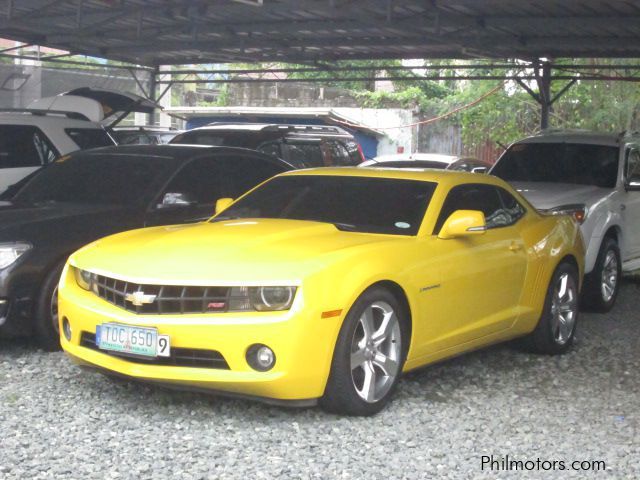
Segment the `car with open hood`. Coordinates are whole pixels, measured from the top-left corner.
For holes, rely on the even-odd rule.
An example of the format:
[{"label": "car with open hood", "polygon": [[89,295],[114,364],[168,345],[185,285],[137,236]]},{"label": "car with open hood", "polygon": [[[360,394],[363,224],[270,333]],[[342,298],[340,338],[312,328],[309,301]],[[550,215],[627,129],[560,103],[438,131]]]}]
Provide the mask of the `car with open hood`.
[{"label": "car with open hood", "polygon": [[531,349],[548,354],[564,353],[571,345],[577,324],[579,287],[583,269],[584,248],[577,224],[568,216],[542,216],[502,180],[485,175],[431,170],[402,170],[336,168],[291,171],[272,178],[230,205],[230,199],[219,199],[215,218],[195,224],[139,229],[100,239],[72,254],[61,276],[58,307],[62,347],[75,362],[106,373],[181,388],[210,390],[298,405],[321,403],[328,411],[367,416],[377,412],[390,400],[401,373],[496,342],[524,336]]},{"label": "car with open hood", "polygon": [[78,152],[62,157],[35,173],[8,201],[0,202],[0,336],[34,335],[45,349],[59,349],[56,286],[69,253],[102,236],[138,227],[198,221],[213,215],[215,202],[219,198],[239,195],[272,176],[291,168],[285,163],[248,149],[220,147],[162,145],[158,146],[129,146],[109,147]]}]

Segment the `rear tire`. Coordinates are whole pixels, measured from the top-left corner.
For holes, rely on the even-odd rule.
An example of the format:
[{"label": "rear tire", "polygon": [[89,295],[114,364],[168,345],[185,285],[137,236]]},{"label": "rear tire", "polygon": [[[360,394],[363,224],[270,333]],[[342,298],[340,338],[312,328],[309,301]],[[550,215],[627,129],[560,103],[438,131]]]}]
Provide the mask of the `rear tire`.
[{"label": "rear tire", "polygon": [[593,271],[586,276],[582,297],[583,304],[587,310],[603,313],[610,311],[613,307],[619,292],[620,280],[622,275],[620,251],[617,243],[615,239],[608,237],[603,240]]},{"label": "rear tire", "polygon": [[397,386],[407,354],[410,339],[408,313],[398,301],[388,290],[378,287],[372,287],[364,292],[356,301],[347,315],[340,331],[336,345],[330,373],[324,395],[320,400],[321,407],[330,412],[347,415],[366,416],[375,414],[382,410],[390,400]]},{"label": "rear tire", "polygon": [[574,340],[579,311],[578,271],[571,263],[561,263],[556,269],[548,287],[542,314],[534,331],[524,339],[528,349],[536,353],[552,355],[563,354],[570,348]]},{"label": "rear tire", "polygon": [[55,266],[49,273],[41,286],[40,291],[34,311],[34,323],[35,337],[37,342],[42,349],[48,351],[56,351],[61,349],[59,334],[60,336],[59,328],[57,306],[58,308],[57,293],[58,285],[65,261]]}]

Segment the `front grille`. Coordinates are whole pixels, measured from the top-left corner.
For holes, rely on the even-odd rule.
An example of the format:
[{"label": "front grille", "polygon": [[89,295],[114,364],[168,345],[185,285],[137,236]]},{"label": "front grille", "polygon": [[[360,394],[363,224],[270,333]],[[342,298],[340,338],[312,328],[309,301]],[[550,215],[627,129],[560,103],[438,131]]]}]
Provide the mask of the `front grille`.
[{"label": "front grille", "polygon": [[[98,275],[93,277],[91,288],[99,297],[115,305],[137,314],[182,314],[224,312],[228,310],[230,301],[231,287],[170,286],[137,284]],[[134,305],[135,300],[130,297],[138,292],[143,293],[145,297],[140,305]]]},{"label": "front grille", "polygon": [[99,349],[96,344],[94,333],[86,332],[82,332],[80,344],[83,347],[106,354],[122,358],[134,363],[145,364],[201,368],[220,369],[229,370],[229,366],[220,352],[212,350],[185,348],[171,347],[171,355],[168,357],[143,357],[135,355],[131,355]]}]

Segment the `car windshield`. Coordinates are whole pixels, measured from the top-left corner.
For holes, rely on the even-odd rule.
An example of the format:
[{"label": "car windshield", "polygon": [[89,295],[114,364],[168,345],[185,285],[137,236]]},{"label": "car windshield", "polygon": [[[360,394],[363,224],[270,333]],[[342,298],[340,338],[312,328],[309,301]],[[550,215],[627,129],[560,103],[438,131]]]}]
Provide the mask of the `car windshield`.
[{"label": "car windshield", "polygon": [[608,146],[588,144],[556,143],[522,143],[511,146],[498,162],[490,173],[507,181],[548,182],[587,185],[609,188],[615,187],[618,168],[618,148],[614,146]]},{"label": "car windshield", "polygon": [[211,221],[233,218],[270,218],[304,220],[332,223],[339,229],[348,231],[402,235],[416,235],[435,188],[436,183],[411,180],[349,176],[309,175],[276,177],[240,200]]},{"label": "car windshield", "polygon": [[152,193],[156,180],[167,176],[172,169],[171,157],[153,157],[119,154],[97,154],[80,154],[70,157],[62,157],[46,168],[41,169],[13,198],[14,202],[31,204],[64,202],[94,204],[134,205],[143,201]]}]

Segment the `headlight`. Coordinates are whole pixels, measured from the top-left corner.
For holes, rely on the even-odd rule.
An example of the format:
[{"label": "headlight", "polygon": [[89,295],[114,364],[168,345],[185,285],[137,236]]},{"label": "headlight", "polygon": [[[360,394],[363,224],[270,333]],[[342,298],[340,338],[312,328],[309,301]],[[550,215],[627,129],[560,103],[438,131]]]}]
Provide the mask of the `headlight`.
[{"label": "headlight", "polygon": [[266,286],[262,287],[236,287],[232,288],[230,297],[229,311],[250,311],[254,310],[261,311],[277,311],[288,310],[292,305],[296,290],[296,287],[284,286]]},{"label": "headlight", "polygon": [[82,288],[89,291],[92,287],[95,275],[89,271],[75,268],[75,276],[77,284]]},{"label": "headlight", "polygon": [[585,221],[588,211],[584,204],[572,204],[570,205],[565,205],[542,211],[542,213],[553,215],[569,215],[573,217],[580,225]]},{"label": "headlight", "polygon": [[0,244],[0,269],[4,269],[12,264],[21,256],[33,247],[29,244],[24,242],[15,242],[17,243],[5,244]]}]

